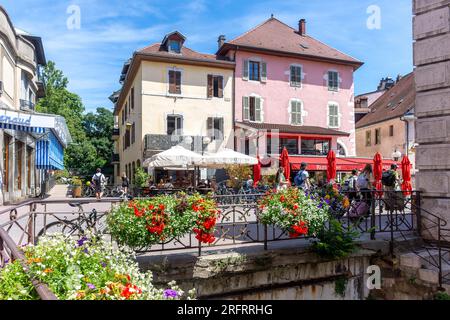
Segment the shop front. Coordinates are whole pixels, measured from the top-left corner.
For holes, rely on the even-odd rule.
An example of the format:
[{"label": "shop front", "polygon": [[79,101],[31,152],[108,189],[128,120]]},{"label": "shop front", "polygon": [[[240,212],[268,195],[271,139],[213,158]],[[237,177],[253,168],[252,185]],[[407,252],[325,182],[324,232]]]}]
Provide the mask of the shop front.
[{"label": "shop front", "polygon": [[71,141],[65,121],[62,117],[44,114],[22,112],[0,109],[0,147],[2,151],[1,172],[1,184],[0,204],[17,202],[26,198],[35,196],[40,193],[47,176],[48,170],[59,170],[64,168],[63,160],[64,149]]}]

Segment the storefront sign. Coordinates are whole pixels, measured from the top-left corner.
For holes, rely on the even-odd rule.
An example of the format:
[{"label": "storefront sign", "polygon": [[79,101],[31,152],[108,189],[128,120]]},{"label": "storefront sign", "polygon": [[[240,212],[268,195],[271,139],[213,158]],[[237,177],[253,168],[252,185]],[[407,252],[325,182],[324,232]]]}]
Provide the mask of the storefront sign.
[{"label": "storefront sign", "polygon": [[43,115],[20,112],[6,110],[2,109],[4,110],[0,110],[0,123],[11,125],[16,125],[26,127],[51,128],[55,128],[55,116],[47,116]]}]

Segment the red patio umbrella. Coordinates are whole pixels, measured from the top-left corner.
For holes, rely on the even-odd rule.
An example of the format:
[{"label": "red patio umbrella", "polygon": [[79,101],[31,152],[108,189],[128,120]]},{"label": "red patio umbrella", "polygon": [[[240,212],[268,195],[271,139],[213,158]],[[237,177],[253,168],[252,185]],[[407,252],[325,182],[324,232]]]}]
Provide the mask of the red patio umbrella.
[{"label": "red patio umbrella", "polygon": [[336,175],[337,171],[336,166],[336,155],[334,151],[332,150],[330,150],[327,156],[327,181],[329,182],[336,179]]},{"label": "red patio umbrella", "polygon": [[[374,165],[373,172],[375,183],[375,189],[379,191],[383,191],[381,190],[383,189],[381,179],[382,181],[382,176],[383,170],[382,172],[383,164],[383,160],[381,154],[377,152],[374,158]],[[379,196],[382,196],[383,192],[380,192],[376,194]]]},{"label": "red patio umbrella", "polygon": [[284,169],[284,174],[288,183],[290,180],[290,166],[289,155],[286,147],[284,147],[282,153],[280,157],[280,167],[283,167]]},{"label": "red patio umbrella", "polygon": [[402,167],[402,179],[403,181],[401,186],[403,192],[405,196],[411,195],[412,188],[411,179],[411,163],[407,155],[405,155],[401,163]]},{"label": "red patio umbrella", "polygon": [[253,168],[253,173],[254,187],[256,187],[261,179],[261,163],[259,155],[257,156],[258,162],[258,164],[254,165]]}]

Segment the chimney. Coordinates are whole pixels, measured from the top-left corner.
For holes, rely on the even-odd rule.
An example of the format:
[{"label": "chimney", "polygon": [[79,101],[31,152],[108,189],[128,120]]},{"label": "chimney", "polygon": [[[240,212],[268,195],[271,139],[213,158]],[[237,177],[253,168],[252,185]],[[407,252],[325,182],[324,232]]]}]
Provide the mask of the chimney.
[{"label": "chimney", "polygon": [[303,36],[304,35],[306,35],[306,21],[305,19],[301,19],[299,22],[299,28],[298,33]]},{"label": "chimney", "polygon": [[218,39],[218,48],[220,49],[222,47],[226,40],[225,35],[220,35]]}]

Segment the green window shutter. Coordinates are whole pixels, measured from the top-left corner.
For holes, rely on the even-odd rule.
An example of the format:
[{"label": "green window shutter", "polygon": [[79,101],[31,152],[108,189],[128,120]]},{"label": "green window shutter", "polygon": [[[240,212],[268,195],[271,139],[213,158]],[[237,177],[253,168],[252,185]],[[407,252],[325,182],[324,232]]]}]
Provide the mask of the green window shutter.
[{"label": "green window shutter", "polygon": [[246,121],[251,120],[248,118],[250,118],[249,101],[249,97],[243,97],[243,120]]},{"label": "green window shutter", "polygon": [[248,60],[244,60],[243,69],[243,80],[248,80],[249,76],[249,62]]},{"label": "green window shutter", "polygon": [[266,82],[267,80],[267,64],[266,62],[262,62],[261,65],[261,82]]},{"label": "green window shutter", "polygon": [[261,102],[261,98],[255,98],[255,121],[260,122],[262,121],[262,111]]}]

